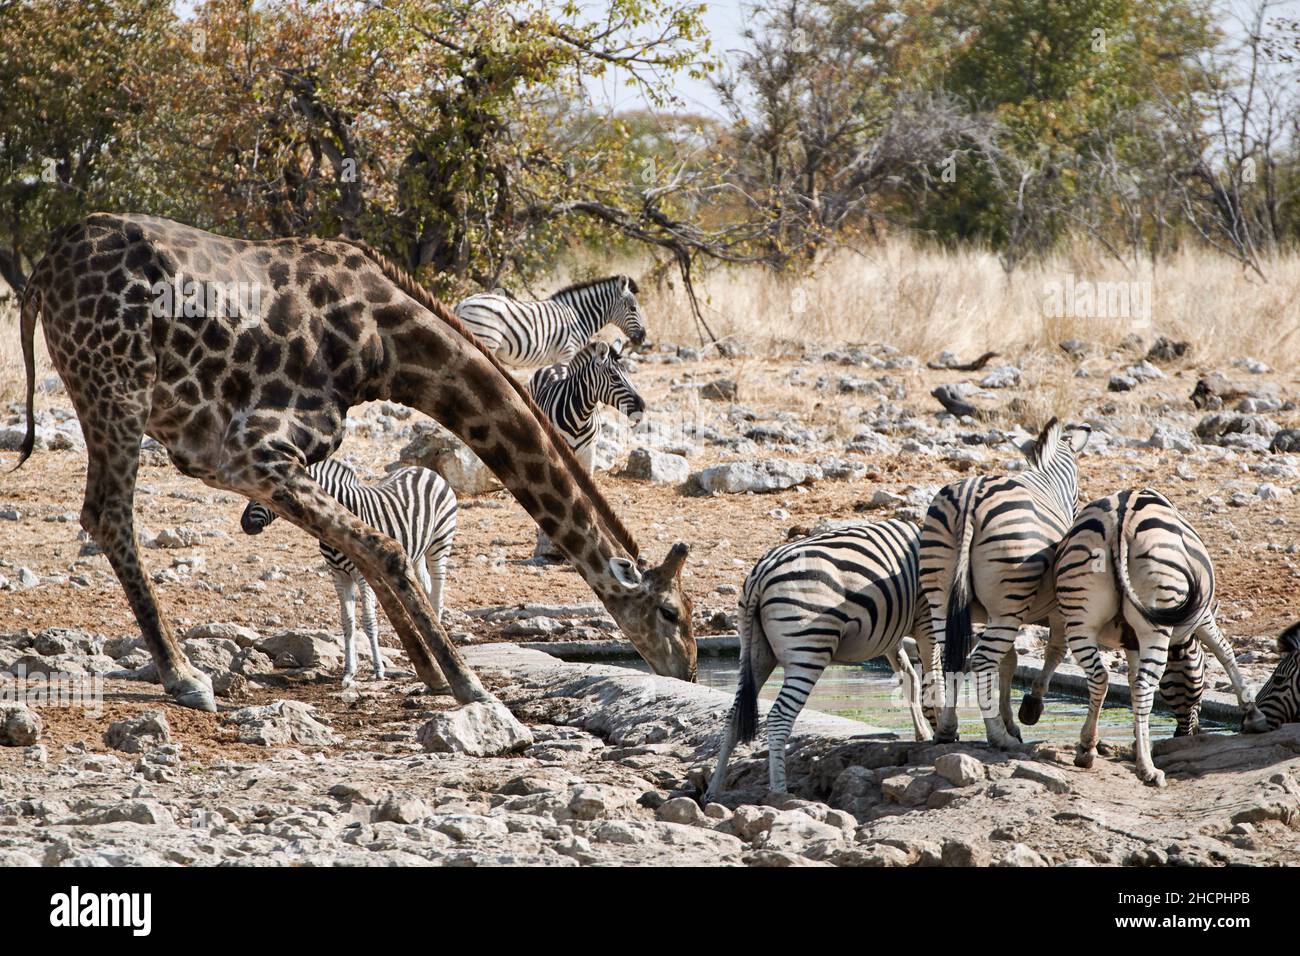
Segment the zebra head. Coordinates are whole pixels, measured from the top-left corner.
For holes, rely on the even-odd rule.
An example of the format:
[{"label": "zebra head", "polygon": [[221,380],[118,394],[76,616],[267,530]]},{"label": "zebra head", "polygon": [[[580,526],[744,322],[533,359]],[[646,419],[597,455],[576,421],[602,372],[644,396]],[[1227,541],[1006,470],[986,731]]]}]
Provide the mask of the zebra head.
[{"label": "zebra head", "polygon": [[249,535],[257,535],[276,518],[275,513],[265,506],[255,501],[250,501],[241,516],[240,525],[243,532]]},{"label": "zebra head", "polygon": [[639,289],[634,279],[624,275],[615,276],[616,288],[616,295],[607,312],[607,321],[612,322],[625,333],[635,347],[643,344],[646,336],[645,321],[636,296]]},{"label": "zebra head", "polygon": [[1044,427],[1037,438],[1020,446],[1031,468],[1047,478],[1051,488],[1066,511],[1071,514],[1077,513],[1080,494],[1076,456],[1086,447],[1092,428],[1086,424],[1063,424],[1054,416]]},{"label": "zebra head", "polygon": [[1287,628],[1277,639],[1277,648],[1281,658],[1275,670],[1256,696],[1255,703],[1268,722],[1269,729],[1275,729],[1284,723],[1300,722],[1300,622]]},{"label": "zebra head", "polygon": [[645,402],[628,379],[627,370],[622,361],[621,346],[597,341],[588,344],[575,357],[570,367],[570,374],[581,381],[595,400],[614,408],[625,415],[635,424],[645,412]]}]

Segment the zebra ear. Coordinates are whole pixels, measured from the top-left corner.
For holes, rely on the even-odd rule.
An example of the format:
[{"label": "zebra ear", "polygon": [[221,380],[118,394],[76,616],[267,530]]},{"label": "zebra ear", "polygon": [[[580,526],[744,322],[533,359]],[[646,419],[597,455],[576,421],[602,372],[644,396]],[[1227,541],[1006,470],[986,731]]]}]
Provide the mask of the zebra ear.
[{"label": "zebra ear", "polygon": [[617,557],[610,559],[609,568],[615,580],[625,588],[634,589],[640,586],[642,582],[642,575],[634,562],[628,558]]},{"label": "zebra ear", "polygon": [[635,280],[628,276],[620,276],[620,282],[621,290],[625,293],[629,292],[636,295],[640,290]]},{"label": "zebra ear", "polygon": [[1088,443],[1091,432],[1091,428],[1088,424],[1072,425],[1069,430],[1069,441],[1071,449],[1076,455],[1082,451]]}]

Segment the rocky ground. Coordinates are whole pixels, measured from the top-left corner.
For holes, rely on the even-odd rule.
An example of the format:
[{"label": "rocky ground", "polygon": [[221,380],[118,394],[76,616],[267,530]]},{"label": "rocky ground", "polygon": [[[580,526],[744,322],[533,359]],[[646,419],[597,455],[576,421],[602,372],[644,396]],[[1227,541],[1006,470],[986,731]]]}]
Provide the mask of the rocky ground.
[{"label": "rocky ground", "polygon": [[[158,694],[130,612],[108,566],[76,523],[85,466],[78,427],[56,382],[39,393],[41,447],[30,463],[0,483],[0,669],[103,676],[103,712],[51,707],[0,716],[0,862],[593,862],[837,863],[1294,862],[1300,738],[1289,727],[1266,738],[1210,738],[1161,745],[1172,786],[1157,792],[1137,784],[1121,747],[1087,773],[1049,746],[1004,756],[967,743],[950,747],[846,738],[864,726],[801,716],[802,744],[790,757],[793,796],[762,793],[761,752],[737,764],[728,805],[703,813],[692,803],[727,696],[658,679],[557,662],[497,642],[616,636],[613,624],[570,570],[533,559],[534,529],[528,517],[418,415],[384,404],[354,410],[342,453],[373,478],[397,458],[438,464],[462,489],[460,528],[448,578],[453,630],[533,736],[510,756],[487,758],[424,749],[448,746],[450,699],[427,697],[407,678],[340,689],[335,598],[313,542],[280,521],[254,542],[238,532],[241,500],[180,477],[160,449],[145,447],[136,515],[160,599],[192,659],[216,678],[223,711],[213,716],[175,709]],[[1052,413],[1091,423],[1094,439],[1080,462],[1085,500],[1124,487],[1151,485],[1165,492],[1199,529],[1217,560],[1224,625],[1249,680],[1262,681],[1274,666],[1273,636],[1294,618],[1300,454],[1295,380],[1248,356],[1206,367],[1171,343],[1064,343],[1060,352],[997,357],[973,373],[947,368],[954,357],[908,356],[881,345],[829,349],[792,345],[787,356],[720,355],[667,346],[638,357],[633,376],[651,411],[637,430],[607,428],[601,484],[654,560],[676,539],[694,546],[685,574],[701,634],[734,630],[735,593],[752,563],[767,547],[826,522],[919,515],[936,488],[971,471],[1019,468],[1015,443]],[[0,449],[15,448],[20,420],[0,418]],[[386,625],[383,639],[399,676],[406,663]]]}]

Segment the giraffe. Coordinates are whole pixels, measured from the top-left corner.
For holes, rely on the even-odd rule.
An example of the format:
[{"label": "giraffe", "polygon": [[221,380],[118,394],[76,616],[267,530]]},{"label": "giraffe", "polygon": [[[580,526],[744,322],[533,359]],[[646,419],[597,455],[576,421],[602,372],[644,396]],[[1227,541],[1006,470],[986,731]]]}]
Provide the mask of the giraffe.
[{"label": "giraffe", "polygon": [[630,533],[525,392],[440,301],[383,257],[360,242],[300,238],[254,241],[231,239],[158,217],[96,213],[58,232],[23,292],[21,331],[27,379],[27,430],[17,468],[30,456],[34,442],[34,329],[39,316],[52,361],[65,385],[85,434],[88,467],[81,523],[105,552],[129,600],[166,691],[182,706],[215,710],[210,682],[182,653],[163,618],[140,560],[132,521],[140,439],[147,434],[162,444],[181,473],[258,502],[346,555],[370,583],[422,681],[464,703],[495,700],[449,641],[400,545],[364,524],[320,489],[305,470],[339,448],[348,407],[367,401],[389,400],[429,414],[464,440],[565,554],[655,672],[694,681],[697,665],[689,599],[679,578],[689,547],[679,541],[659,566],[645,566]]}]

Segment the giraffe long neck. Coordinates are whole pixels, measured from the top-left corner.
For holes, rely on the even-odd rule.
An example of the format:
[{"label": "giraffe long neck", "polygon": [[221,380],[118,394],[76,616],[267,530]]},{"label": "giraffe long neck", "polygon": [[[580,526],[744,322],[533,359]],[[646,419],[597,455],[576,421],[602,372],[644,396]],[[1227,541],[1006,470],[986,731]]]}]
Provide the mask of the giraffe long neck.
[{"label": "giraffe long neck", "polygon": [[572,453],[525,392],[457,321],[449,311],[396,269],[389,277],[411,283],[400,287],[425,308],[382,330],[393,365],[383,396],[416,408],[438,421],[463,440],[508,489],[612,612],[617,608],[621,589],[610,570],[611,558],[636,558],[636,544]]}]

